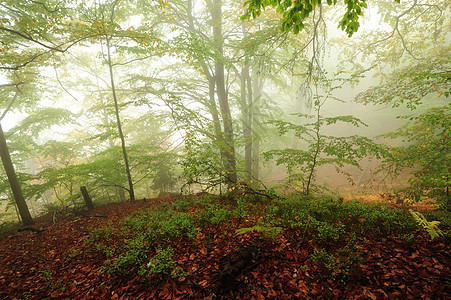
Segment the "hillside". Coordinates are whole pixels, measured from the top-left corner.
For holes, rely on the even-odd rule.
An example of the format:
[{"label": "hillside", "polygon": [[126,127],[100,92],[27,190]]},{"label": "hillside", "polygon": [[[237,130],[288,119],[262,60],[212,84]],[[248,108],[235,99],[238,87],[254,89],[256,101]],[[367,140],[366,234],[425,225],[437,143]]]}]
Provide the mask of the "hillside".
[{"label": "hillside", "polygon": [[444,227],[445,237],[431,239],[428,233],[414,224],[406,211],[367,204],[330,199],[314,200],[260,198],[255,196],[232,198],[199,195],[181,198],[161,198],[118,203],[97,207],[93,210],[57,215],[49,214],[38,219],[32,230],[16,228],[0,235],[0,299],[275,299],[420,299],[447,299],[451,294],[451,261],[449,235]]}]

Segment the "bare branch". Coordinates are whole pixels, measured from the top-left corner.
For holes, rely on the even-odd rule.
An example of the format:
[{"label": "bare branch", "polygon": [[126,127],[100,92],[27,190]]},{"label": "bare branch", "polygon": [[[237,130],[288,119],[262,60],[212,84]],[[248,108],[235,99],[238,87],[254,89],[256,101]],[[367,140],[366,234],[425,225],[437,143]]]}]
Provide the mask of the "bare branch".
[{"label": "bare branch", "polygon": [[[415,7],[419,5],[416,0],[414,0],[414,2],[411,7],[404,11],[402,13],[395,17],[395,25],[389,35],[386,37],[369,44],[365,48],[360,51],[356,53],[354,57],[375,45],[381,43],[390,39],[397,33],[401,40],[403,47],[410,56],[416,60],[418,60],[418,58],[414,56],[412,52],[408,49],[404,39],[404,37],[399,30],[399,22],[401,18],[411,12]],[[440,13],[442,13],[443,12],[439,9]]]},{"label": "bare branch", "polygon": [[0,121],[2,121],[6,114],[10,109],[15,101],[19,92],[20,91],[16,91],[16,92],[13,98],[9,104],[8,106],[0,117]]},{"label": "bare branch", "polygon": [[0,30],[6,31],[12,33],[21,37],[25,39],[40,45],[44,47],[53,51],[61,52],[65,52],[64,51],[55,47],[48,45],[45,44],[35,39],[28,35],[22,33],[18,31],[1,26],[0,25]]},{"label": "bare branch", "polygon": [[14,83],[4,84],[0,84],[0,89],[10,87],[16,87],[22,84],[24,84],[24,82],[20,82],[18,83]]}]

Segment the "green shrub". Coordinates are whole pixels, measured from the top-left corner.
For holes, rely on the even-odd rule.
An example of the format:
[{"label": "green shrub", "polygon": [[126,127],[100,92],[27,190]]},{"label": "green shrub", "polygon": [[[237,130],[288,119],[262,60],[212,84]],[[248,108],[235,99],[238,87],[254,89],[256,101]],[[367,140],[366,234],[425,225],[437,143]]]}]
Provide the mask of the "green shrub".
[{"label": "green shrub", "polygon": [[229,220],[233,212],[229,209],[220,207],[217,203],[216,205],[210,205],[212,204],[208,205],[204,208],[200,210],[197,216],[197,218],[201,226],[212,225],[217,225],[223,222],[225,222]]},{"label": "green shrub", "polygon": [[172,248],[168,247],[166,248],[157,250],[157,254],[151,258],[147,265],[147,267],[151,273],[156,274],[160,274],[167,275],[171,274],[177,262],[173,260],[174,251]]},{"label": "green shrub", "polygon": [[128,217],[122,222],[124,228],[132,235],[137,232],[140,233],[144,233],[150,241],[156,242],[162,240],[168,242],[173,239],[187,236],[190,238],[194,238],[197,234],[197,230],[194,226],[194,221],[193,216],[189,213],[176,211],[166,208],[161,209],[153,209],[155,210],[141,212]]},{"label": "green shrub", "polygon": [[344,225],[341,223],[333,224],[333,225],[326,222],[320,222],[316,229],[317,233],[315,237],[316,240],[319,241],[324,244],[335,244],[339,243],[343,240],[344,232]]},{"label": "green shrub", "polygon": [[345,246],[335,251],[328,251],[323,248],[320,251],[315,248],[311,257],[312,261],[316,263],[321,268],[328,271],[332,279],[345,283],[356,276],[360,270],[359,266],[364,260],[364,256],[356,242],[354,237],[351,237]]},{"label": "green shrub", "polygon": [[152,249],[150,244],[148,240],[145,235],[138,235],[137,237],[129,241],[126,247],[126,251],[118,257],[109,261],[106,266],[106,271],[111,274],[125,274],[129,272],[131,268],[136,267],[141,270],[143,265],[147,259],[150,251]]},{"label": "green shrub", "polygon": [[243,219],[247,217],[249,213],[248,211],[248,207],[247,202],[248,204],[247,198],[243,197],[241,197],[237,199],[237,204],[233,212],[233,216],[240,219]]},{"label": "green shrub", "polygon": [[262,232],[264,237],[269,238],[274,238],[278,236],[279,234],[283,232],[283,228],[281,227],[276,227],[260,225],[255,225],[255,226],[237,229],[236,231],[236,235],[240,235],[255,231],[256,232]]},{"label": "green shrub", "polygon": [[85,244],[89,249],[97,251],[105,255],[107,259],[112,258],[116,251],[115,252],[114,238],[118,231],[109,223],[109,225],[103,227],[92,229],[88,238],[85,238]]},{"label": "green shrub", "polygon": [[173,204],[174,209],[180,211],[184,212],[188,212],[190,207],[192,206],[192,201],[191,201],[187,198],[178,198],[180,199],[176,199]]},{"label": "green shrub", "polygon": [[410,209],[409,210],[409,211],[417,223],[419,225],[423,227],[429,234],[432,240],[433,239],[444,235],[442,231],[438,226],[441,222],[439,221],[428,221],[424,216],[424,215],[419,212],[414,211]]},{"label": "green shrub", "polygon": [[451,213],[448,211],[444,209],[438,209],[436,210],[423,212],[424,217],[428,220],[436,220],[440,222],[440,229],[442,230],[444,237],[450,238],[451,236]]},{"label": "green shrub", "polygon": [[108,226],[105,226],[97,228],[92,229],[92,230],[87,241],[90,243],[105,242],[110,242],[115,234],[116,230],[115,228],[111,226],[111,222]]},{"label": "green shrub", "polygon": [[314,238],[323,243],[330,243],[339,240],[344,233],[369,234],[386,235],[392,233],[403,233],[411,231],[415,229],[416,225],[411,216],[404,211],[395,209],[389,209],[383,205],[379,204],[371,204],[354,201],[345,202],[341,199],[337,200],[327,196],[320,199],[316,199],[312,197],[299,196],[295,195],[285,199],[279,199],[269,206],[266,211],[265,222],[276,226],[280,226],[293,231],[308,229],[309,233]]},{"label": "green shrub", "polygon": [[[189,213],[176,211],[167,206],[160,208],[156,208],[152,210],[144,210],[133,214],[121,221],[118,228],[108,227],[103,227],[93,230],[86,244],[96,250],[105,254],[107,258],[103,267],[104,270],[111,274],[118,275],[128,274],[130,272],[137,272],[142,275],[147,273],[146,263],[149,259],[149,255],[154,249],[156,244],[164,245],[168,245],[175,239],[185,237],[193,239],[197,236],[198,232],[194,224],[193,216]],[[164,250],[160,256],[166,255]]]}]

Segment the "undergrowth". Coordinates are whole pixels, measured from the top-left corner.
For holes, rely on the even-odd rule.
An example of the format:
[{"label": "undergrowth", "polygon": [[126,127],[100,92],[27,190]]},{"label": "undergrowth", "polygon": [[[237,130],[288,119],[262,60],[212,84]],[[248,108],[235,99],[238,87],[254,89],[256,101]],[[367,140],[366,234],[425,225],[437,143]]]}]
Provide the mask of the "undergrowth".
[{"label": "undergrowth", "polygon": [[[360,246],[370,238],[377,237],[394,236],[402,240],[413,239],[412,233],[419,228],[411,214],[403,210],[388,208],[381,204],[370,204],[327,197],[318,198],[296,195],[286,198],[277,198],[270,201],[253,196],[249,198],[245,195],[237,199],[224,198],[208,195],[199,199],[183,197],[170,204],[166,204],[134,213],[115,225],[94,229],[86,240],[86,246],[92,251],[96,251],[104,256],[103,270],[113,275],[123,276],[131,274],[138,275],[145,279],[190,276],[177,262],[177,247],[181,241],[186,245],[195,246],[199,233],[214,228],[220,230],[231,229],[235,231],[236,237],[257,232],[267,241],[277,243],[279,237],[284,236],[294,243],[308,243],[314,246],[310,256],[311,263],[335,280],[345,283],[358,273],[360,264],[365,261],[366,254]],[[448,216],[434,215],[441,218],[447,233],[449,224]]]}]

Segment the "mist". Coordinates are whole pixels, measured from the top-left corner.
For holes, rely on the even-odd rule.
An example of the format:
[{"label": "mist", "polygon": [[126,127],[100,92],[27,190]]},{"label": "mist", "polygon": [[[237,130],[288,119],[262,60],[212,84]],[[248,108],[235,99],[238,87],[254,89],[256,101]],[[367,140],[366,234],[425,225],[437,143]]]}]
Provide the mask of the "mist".
[{"label": "mist", "polygon": [[451,75],[451,0],[370,1],[272,0],[1,0],[0,9],[0,299],[450,299],[451,205],[450,183]]},{"label": "mist", "polygon": [[[391,151],[414,144],[406,130],[413,124],[405,116],[418,116],[432,109],[449,106],[449,11],[444,1],[435,1],[434,8],[427,10],[413,3],[391,4],[393,10],[388,10],[378,2],[372,3],[359,18],[359,26],[338,28],[338,21],[343,15],[343,6],[315,8],[304,21],[302,30],[281,26],[285,20],[268,7],[258,18],[239,19],[246,11],[238,2],[207,3],[196,1],[150,4],[145,1],[133,3],[127,1],[75,2],[55,13],[53,22],[41,17],[39,10],[22,21],[4,7],[0,9],[5,23],[16,31],[0,30],[8,45],[2,53],[1,92],[2,125],[12,160],[33,215],[38,215],[49,205],[71,206],[81,200],[80,186],[87,186],[97,201],[154,197],[166,193],[224,193],[240,183],[257,190],[272,188],[281,193],[329,193],[346,195],[389,193],[408,188],[415,171],[423,168],[420,162],[403,161]],[[11,218],[15,213],[7,203],[13,203],[6,174],[2,169],[1,203],[9,208],[2,214]],[[36,37],[18,35],[33,18],[37,29]],[[445,136],[448,129],[441,129],[449,121],[443,120],[430,130]],[[403,126],[404,133],[385,137]],[[449,180],[439,188],[449,188]],[[359,136],[368,140],[349,139]]]}]

